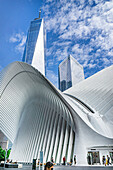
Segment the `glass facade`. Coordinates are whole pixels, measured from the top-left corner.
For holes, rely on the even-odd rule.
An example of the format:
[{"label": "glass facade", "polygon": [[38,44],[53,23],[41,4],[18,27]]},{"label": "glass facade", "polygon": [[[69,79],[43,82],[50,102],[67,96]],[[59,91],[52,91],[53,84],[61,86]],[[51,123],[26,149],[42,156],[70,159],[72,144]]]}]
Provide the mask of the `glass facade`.
[{"label": "glass facade", "polygon": [[27,38],[25,47],[23,56],[22,61],[23,62],[25,62],[33,66],[37,69],[42,73],[44,72],[41,69],[41,65],[44,71],[45,73],[45,68],[44,69],[43,67],[45,67],[45,56],[44,57],[45,49],[45,40],[44,36],[45,38],[45,33],[43,25],[43,19],[42,19],[38,18],[40,19],[36,19],[32,21],[31,20],[30,29],[29,27]]},{"label": "glass facade", "polygon": [[83,68],[70,54],[59,66],[59,88],[62,92],[76,84],[84,79],[84,73]]},{"label": "glass facade", "polygon": [[37,20],[31,21],[30,27],[28,32],[26,44],[23,57],[22,61],[27,63],[30,64],[32,63],[33,56],[37,40],[41,24],[42,20],[43,19],[39,19]]}]

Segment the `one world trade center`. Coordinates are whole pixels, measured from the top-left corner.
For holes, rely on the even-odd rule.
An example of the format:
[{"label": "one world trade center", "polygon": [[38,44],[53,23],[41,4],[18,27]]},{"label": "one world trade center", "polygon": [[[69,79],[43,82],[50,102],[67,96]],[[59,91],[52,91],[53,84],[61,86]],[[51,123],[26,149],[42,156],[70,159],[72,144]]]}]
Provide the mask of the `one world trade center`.
[{"label": "one world trade center", "polygon": [[46,36],[44,27],[44,23],[43,19],[40,18],[41,13],[41,9],[39,13],[39,18],[35,18],[32,22],[31,20],[29,31],[28,29],[28,33],[25,47],[23,56],[22,61],[23,62],[25,62],[33,66],[34,67],[44,75],[45,75],[45,46]]}]

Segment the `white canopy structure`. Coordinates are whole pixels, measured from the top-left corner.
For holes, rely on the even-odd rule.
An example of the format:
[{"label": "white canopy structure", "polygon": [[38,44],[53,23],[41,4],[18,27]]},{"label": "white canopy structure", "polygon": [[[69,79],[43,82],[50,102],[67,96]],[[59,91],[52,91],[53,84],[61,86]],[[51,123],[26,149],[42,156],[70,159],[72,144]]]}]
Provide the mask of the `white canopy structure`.
[{"label": "white canopy structure", "polygon": [[87,164],[87,154],[94,150],[99,151],[99,158],[101,163],[101,158],[103,154],[107,154],[112,153],[113,145],[113,75],[113,66],[110,67],[81,82],[63,93],[62,93],[47,80],[41,73],[31,66],[25,63],[19,62],[14,62],[8,66],[1,72],[0,79],[0,123],[0,129],[13,144],[11,153],[10,157],[13,161],[24,162],[32,162],[33,158],[39,159],[40,151],[42,150],[44,154],[44,162],[51,160],[51,156],[56,163],[61,163],[65,155],[66,161],[69,162],[72,157],[76,154],[77,164]]}]

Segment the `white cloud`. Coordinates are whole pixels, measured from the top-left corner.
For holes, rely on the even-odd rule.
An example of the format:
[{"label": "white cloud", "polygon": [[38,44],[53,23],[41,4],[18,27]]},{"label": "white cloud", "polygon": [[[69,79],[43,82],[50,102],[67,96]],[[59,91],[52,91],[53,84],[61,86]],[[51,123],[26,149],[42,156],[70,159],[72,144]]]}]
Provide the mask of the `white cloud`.
[{"label": "white cloud", "polygon": [[[82,36],[87,37],[89,33],[90,35],[92,31],[92,30],[96,29],[98,30],[102,30],[105,35],[106,35],[106,32],[108,32],[112,29],[111,28],[113,29],[113,25],[109,24],[106,20],[106,12],[107,10],[107,13],[110,13],[109,16],[112,16],[111,13],[113,10],[113,2],[99,3],[99,1],[95,1],[97,4],[99,4],[92,8],[89,6],[85,7],[87,8],[80,9],[82,5],[86,2],[84,1],[82,1],[81,6],[77,6],[76,3],[75,5],[73,0],[72,2],[66,1],[64,3],[61,1],[61,6],[58,10],[57,8],[57,4],[56,2],[56,7],[57,11],[50,17],[46,17],[46,27],[49,31],[52,30],[56,33],[57,29],[59,31],[60,35],[59,37],[65,40],[66,39],[72,39],[73,35],[74,37],[76,36],[80,38],[82,38]],[[49,5],[48,8],[49,10],[51,7],[51,5]],[[91,2],[93,1],[89,1],[90,6],[91,4]],[[81,20],[79,21],[77,23],[77,20]],[[68,26],[68,29],[65,28]],[[46,7],[45,8],[47,11]],[[102,40],[97,40],[100,41]],[[102,2],[101,0],[100,2]],[[67,10],[67,14],[66,12]],[[46,14],[46,11],[45,12]],[[98,37],[98,34],[97,35]],[[110,39],[110,36],[109,37]]]},{"label": "white cloud", "polygon": [[71,44],[71,41],[59,42],[60,41],[55,41],[54,40],[53,45],[61,46],[59,47],[63,46],[67,46]]},{"label": "white cloud", "polygon": [[10,43],[14,43],[15,45],[15,49],[16,51],[21,53],[22,54],[24,50],[24,46],[26,41],[26,37],[23,32],[21,33],[17,33],[12,35],[9,40]]},{"label": "white cloud", "polygon": [[84,68],[88,66],[88,61],[85,61],[83,64],[83,66]]},{"label": "white cloud", "polygon": [[108,66],[112,64],[113,64],[113,59],[112,61],[113,53],[113,1],[99,0],[87,0],[87,4],[85,0],[76,1],[72,0],[66,0],[52,1],[45,0],[46,3],[44,5],[43,10],[45,14],[45,22],[48,33],[54,37],[53,40],[49,41],[52,45],[50,48],[48,55],[52,55],[58,64],[66,57],[70,54],[82,64],[86,68],[90,70],[91,69],[96,68],[97,71],[97,67],[104,68],[106,64]]},{"label": "white cloud", "polygon": [[53,59],[50,59],[46,62],[48,63],[48,67],[50,67],[54,65],[54,63]]},{"label": "white cloud", "polygon": [[51,70],[47,70],[47,74],[46,77],[57,87],[58,76]]},{"label": "white cloud", "polygon": [[113,50],[110,50],[108,53],[109,56],[113,57]]},{"label": "white cloud", "polygon": [[24,47],[26,40],[26,36],[23,36],[20,42],[16,47],[17,50],[21,53],[23,53],[24,49]]},{"label": "white cloud", "polygon": [[13,43],[16,42],[18,42],[18,39],[15,37],[10,37],[10,40],[9,41]]},{"label": "white cloud", "polygon": [[105,65],[109,65],[110,62],[111,61],[106,58],[103,58],[103,61]]},{"label": "white cloud", "polygon": [[89,68],[93,68],[97,65],[95,64],[91,64],[91,63],[87,65]]},{"label": "white cloud", "polygon": [[61,61],[69,55],[68,51],[68,47],[65,47],[63,50],[59,49],[57,49],[54,55],[54,56],[56,59],[56,61]]},{"label": "white cloud", "polygon": [[81,46],[78,44],[77,44],[72,47],[72,51],[78,54],[79,52],[79,54],[83,54],[83,49],[79,47]]}]

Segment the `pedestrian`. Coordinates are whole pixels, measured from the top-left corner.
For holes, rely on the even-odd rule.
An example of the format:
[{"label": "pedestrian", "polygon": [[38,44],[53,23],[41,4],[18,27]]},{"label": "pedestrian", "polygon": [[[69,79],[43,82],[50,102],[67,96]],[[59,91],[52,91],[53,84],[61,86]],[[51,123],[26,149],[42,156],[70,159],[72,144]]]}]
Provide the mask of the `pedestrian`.
[{"label": "pedestrian", "polygon": [[109,164],[112,165],[112,160],[113,160],[111,156],[110,157]]},{"label": "pedestrian", "polygon": [[53,164],[54,162],[53,157],[52,156],[51,161]]},{"label": "pedestrian", "polygon": [[65,164],[66,159],[64,155],[63,160],[63,165],[65,165]]},{"label": "pedestrian", "polygon": [[38,166],[40,163],[40,159],[38,159]]},{"label": "pedestrian", "polygon": [[103,155],[102,160],[103,166],[105,163],[105,155],[104,157]]},{"label": "pedestrian", "polygon": [[110,158],[107,154],[107,165],[111,164],[110,163]]},{"label": "pedestrian", "polygon": [[70,164],[71,166],[73,162],[72,158],[71,157]]},{"label": "pedestrian", "polygon": [[76,164],[76,155],[74,155],[74,164]]},{"label": "pedestrian", "polygon": [[88,159],[88,164],[91,165],[91,158],[89,154],[88,153],[87,161]]},{"label": "pedestrian", "polygon": [[106,165],[106,156],[104,161],[105,167]]}]

